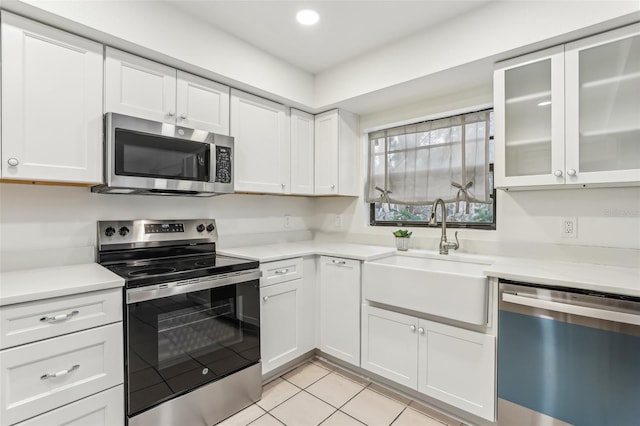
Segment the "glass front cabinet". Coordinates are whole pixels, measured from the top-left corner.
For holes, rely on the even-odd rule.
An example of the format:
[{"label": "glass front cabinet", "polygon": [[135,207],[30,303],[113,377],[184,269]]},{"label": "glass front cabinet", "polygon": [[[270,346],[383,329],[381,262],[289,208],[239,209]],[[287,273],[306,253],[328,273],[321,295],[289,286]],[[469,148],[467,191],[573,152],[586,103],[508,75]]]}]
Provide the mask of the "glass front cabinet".
[{"label": "glass front cabinet", "polygon": [[495,129],[495,183],[498,188],[554,187],[560,185],[580,186],[603,185],[640,185],[640,23],[496,64],[494,73]]}]

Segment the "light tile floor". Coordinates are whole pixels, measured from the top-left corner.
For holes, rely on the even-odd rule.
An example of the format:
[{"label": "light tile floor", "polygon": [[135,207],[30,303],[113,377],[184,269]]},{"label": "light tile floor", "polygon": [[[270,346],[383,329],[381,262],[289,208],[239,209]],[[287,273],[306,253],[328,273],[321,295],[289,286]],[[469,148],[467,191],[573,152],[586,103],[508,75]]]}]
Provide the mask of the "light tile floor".
[{"label": "light tile floor", "polygon": [[222,422],[217,426],[318,426],[390,426],[464,426],[459,422],[455,421],[416,402],[388,390],[367,380],[315,358],[288,373],[266,384],[260,401]]}]

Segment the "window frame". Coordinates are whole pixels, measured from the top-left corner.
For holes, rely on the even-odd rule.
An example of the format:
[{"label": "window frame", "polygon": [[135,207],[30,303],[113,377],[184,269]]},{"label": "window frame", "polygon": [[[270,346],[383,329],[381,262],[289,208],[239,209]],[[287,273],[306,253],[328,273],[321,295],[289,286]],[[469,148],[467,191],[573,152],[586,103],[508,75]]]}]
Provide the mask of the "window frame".
[{"label": "window frame", "polygon": [[[489,223],[457,222],[451,222],[447,221],[447,228],[469,229],[486,230],[497,230],[497,209],[496,196],[497,192],[495,186],[495,182],[494,163],[489,163],[489,172],[491,175],[491,182],[493,182],[493,189],[490,195],[492,201],[493,211],[493,222]],[[375,206],[377,203],[369,203],[369,226],[406,227],[411,227],[422,228],[431,227],[426,220],[424,221],[391,221],[375,220]],[[490,141],[494,141],[494,137],[492,134],[489,139]],[[437,225],[441,226],[441,221],[437,221]],[[445,203],[448,205],[452,203]]]}]

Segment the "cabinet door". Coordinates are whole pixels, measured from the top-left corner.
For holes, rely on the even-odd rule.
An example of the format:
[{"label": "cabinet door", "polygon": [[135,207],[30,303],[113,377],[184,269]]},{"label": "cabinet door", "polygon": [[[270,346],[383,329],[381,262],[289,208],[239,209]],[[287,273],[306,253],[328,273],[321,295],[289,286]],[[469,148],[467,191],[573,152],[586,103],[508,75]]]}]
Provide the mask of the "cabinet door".
[{"label": "cabinet door", "polygon": [[418,391],[491,421],[495,418],[495,363],[496,358],[495,337],[493,336],[425,320],[419,320],[419,340]]},{"label": "cabinet door", "polygon": [[322,256],[320,262],[320,347],[321,351],[357,366],[360,366],[360,261]]},{"label": "cabinet door", "polygon": [[261,288],[260,292],[262,301],[261,312],[261,343],[262,371],[263,375],[302,354],[301,339],[302,311],[302,279],[290,281]]},{"label": "cabinet door", "polygon": [[8,13],[2,13],[2,178],[7,179],[92,183],[100,183],[102,179],[102,45]]},{"label": "cabinet door", "polygon": [[631,26],[585,39],[566,45],[565,65],[566,69],[566,155],[567,183],[584,184],[597,183],[640,182],[640,23]]},{"label": "cabinet door", "polygon": [[53,410],[20,423],[16,426],[123,426],[125,417],[124,410],[124,403],[125,397],[124,395],[123,384]]},{"label": "cabinet door", "polygon": [[291,108],[291,194],[314,195],[314,116],[310,114]]},{"label": "cabinet door", "polygon": [[175,124],[176,104],[176,70],[170,67],[133,55],[107,47],[105,62],[105,106],[106,112],[115,112],[161,122]]},{"label": "cabinet door", "polygon": [[339,121],[338,110],[333,110],[315,117],[315,195],[334,195],[338,194],[338,131]]},{"label": "cabinet door", "polygon": [[229,87],[182,71],[177,71],[177,124],[183,126],[225,135],[229,135]]},{"label": "cabinet door", "polygon": [[564,47],[559,46],[499,64],[494,73],[495,148],[495,187],[541,186],[563,184],[565,180],[564,153]]},{"label": "cabinet door", "polygon": [[235,154],[234,158],[235,172],[235,191],[239,191],[282,194],[290,192],[290,167],[289,112],[285,106],[256,96],[232,89],[231,94],[231,134],[235,139]]},{"label": "cabinet door", "polygon": [[418,319],[407,315],[384,310],[363,304],[362,323],[362,359],[361,366],[365,369],[413,389],[417,389],[418,341]]}]

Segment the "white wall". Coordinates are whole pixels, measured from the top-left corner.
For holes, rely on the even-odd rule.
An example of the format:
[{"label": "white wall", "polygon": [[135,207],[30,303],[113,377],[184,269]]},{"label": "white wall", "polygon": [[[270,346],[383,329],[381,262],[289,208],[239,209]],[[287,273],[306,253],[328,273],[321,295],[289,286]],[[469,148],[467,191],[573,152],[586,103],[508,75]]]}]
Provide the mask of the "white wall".
[{"label": "white wall", "polygon": [[[220,247],[312,238],[313,200],[309,198],[259,195],[223,195],[210,198],[95,194],[87,188],[14,184],[0,184],[0,253],[2,257],[2,270],[15,269],[15,265],[8,265],[23,253],[35,253],[42,258],[42,252],[53,258],[71,248],[71,255],[90,257],[81,260],[92,261],[96,242],[96,221],[102,220],[215,218],[218,226]],[[290,227],[284,228],[284,214],[290,215]],[[48,263],[47,259],[38,258],[37,262]]]}]

